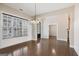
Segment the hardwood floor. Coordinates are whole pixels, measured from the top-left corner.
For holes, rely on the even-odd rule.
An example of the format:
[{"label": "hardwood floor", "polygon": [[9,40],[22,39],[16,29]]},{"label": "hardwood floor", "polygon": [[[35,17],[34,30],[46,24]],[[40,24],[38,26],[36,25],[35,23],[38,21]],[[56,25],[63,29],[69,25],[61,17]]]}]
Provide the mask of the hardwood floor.
[{"label": "hardwood floor", "polygon": [[42,39],[37,41],[39,42],[32,41],[26,42],[19,44],[9,47],[2,49],[0,49],[0,55],[3,56],[77,56],[77,55],[74,49],[69,47],[68,46],[66,42],[65,41],[61,41],[57,40],[56,39],[55,37],[51,37],[48,39]]}]

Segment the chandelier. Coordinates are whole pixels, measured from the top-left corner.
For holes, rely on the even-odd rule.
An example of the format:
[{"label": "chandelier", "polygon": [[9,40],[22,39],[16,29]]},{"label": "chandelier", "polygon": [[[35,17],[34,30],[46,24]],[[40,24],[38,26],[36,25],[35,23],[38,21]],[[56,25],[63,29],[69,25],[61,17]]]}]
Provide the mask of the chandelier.
[{"label": "chandelier", "polygon": [[31,23],[36,24],[40,23],[39,22],[39,20],[36,15],[36,2],[35,4],[35,15],[32,20]]}]

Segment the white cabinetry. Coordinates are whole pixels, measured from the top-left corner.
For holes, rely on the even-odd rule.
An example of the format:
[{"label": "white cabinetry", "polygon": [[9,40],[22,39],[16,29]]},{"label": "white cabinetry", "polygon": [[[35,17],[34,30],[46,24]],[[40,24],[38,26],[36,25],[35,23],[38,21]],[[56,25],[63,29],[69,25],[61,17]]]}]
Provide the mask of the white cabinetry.
[{"label": "white cabinetry", "polygon": [[21,18],[11,15],[3,13],[2,14],[1,18],[2,16],[1,21],[2,19],[2,39],[7,39],[11,38],[20,37],[27,36],[27,29],[28,21],[25,19]]}]

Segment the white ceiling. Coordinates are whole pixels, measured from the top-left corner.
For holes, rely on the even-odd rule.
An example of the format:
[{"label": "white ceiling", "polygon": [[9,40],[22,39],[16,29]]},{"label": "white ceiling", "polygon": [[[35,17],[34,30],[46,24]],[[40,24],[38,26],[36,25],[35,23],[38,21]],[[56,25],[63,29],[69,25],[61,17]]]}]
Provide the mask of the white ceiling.
[{"label": "white ceiling", "polygon": [[[75,4],[67,3],[37,3],[36,6],[36,14],[38,15],[49,12],[61,9],[69,7]],[[35,14],[35,4],[33,3],[6,3],[4,4],[14,8],[18,10],[21,9],[23,9],[22,13],[23,12],[29,15],[30,16],[34,16]]]}]

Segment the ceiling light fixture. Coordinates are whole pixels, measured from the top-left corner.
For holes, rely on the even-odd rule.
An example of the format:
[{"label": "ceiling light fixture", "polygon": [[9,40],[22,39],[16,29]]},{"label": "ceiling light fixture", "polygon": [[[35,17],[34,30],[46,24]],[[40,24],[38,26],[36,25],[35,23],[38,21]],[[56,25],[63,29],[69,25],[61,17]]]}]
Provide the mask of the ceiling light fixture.
[{"label": "ceiling light fixture", "polygon": [[21,11],[23,11],[23,9],[18,9]]},{"label": "ceiling light fixture", "polygon": [[39,21],[36,15],[36,2],[35,4],[35,15],[32,20],[31,23],[36,24],[40,23],[39,22]]}]

